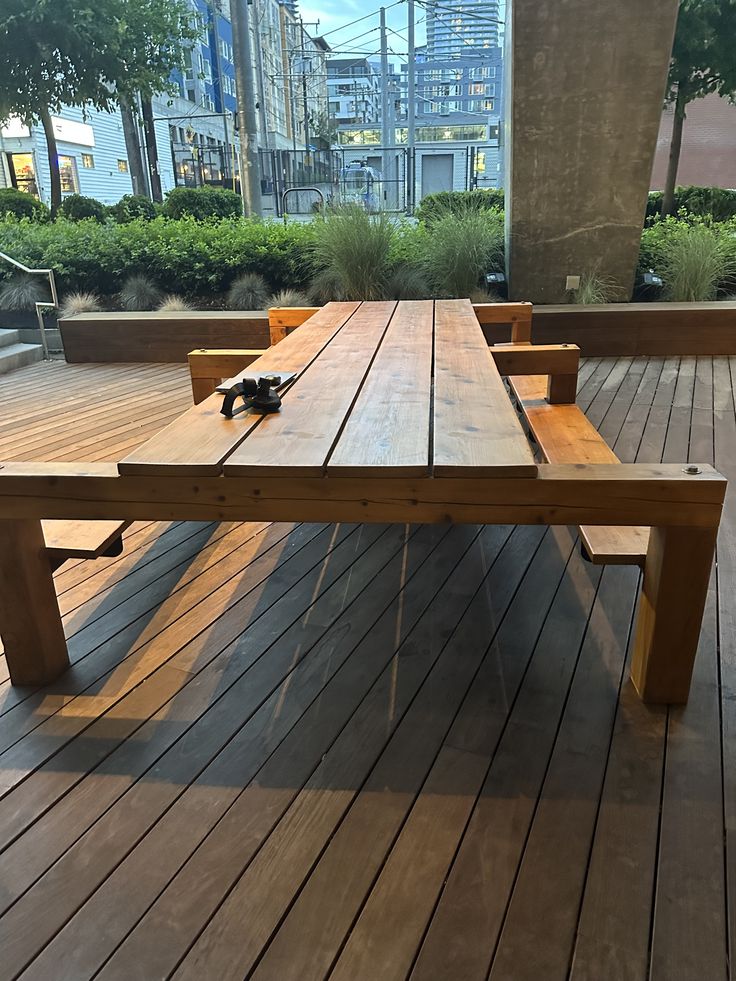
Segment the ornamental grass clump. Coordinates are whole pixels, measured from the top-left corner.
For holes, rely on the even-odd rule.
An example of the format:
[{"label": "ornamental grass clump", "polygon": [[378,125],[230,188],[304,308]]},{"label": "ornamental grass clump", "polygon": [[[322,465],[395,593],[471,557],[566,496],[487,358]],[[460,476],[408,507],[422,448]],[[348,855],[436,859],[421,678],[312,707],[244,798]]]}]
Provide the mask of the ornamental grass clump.
[{"label": "ornamental grass clump", "polygon": [[620,292],[613,280],[602,276],[593,271],[587,271],[582,274],[579,288],[572,293],[572,299],[575,304],[582,305],[590,305],[603,304],[615,301]]},{"label": "ornamental grass clump", "polygon": [[36,302],[49,302],[50,296],[48,281],[26,273],[17,273],[5,280],[0,287],[0,309],[14,311],[34,310]]},{"label": "ornamental grass clump", "polygon": [[64,319],[85,313],[91,313],[100,312],[102,308],[101,302],[99,296],[93,292],[76,292],[68,295],[64,298],[59,311],[59,318]]},{"label": "ornamental grass clump", "polygon": [[177,312],[190,311],[194,309],[188,301],[182,297],[174,294],[172,294],[165,297],[160,304],[158,308],[159,312]]},{"label": "ornamental grass clump", "polygon": [[426,237],[424,245],[424,264],[427,276],[435,293],[440,296],[463,298],[469,297],[478,290],[485,274],[498,267],[503,260],[504,246],[503,218],[500,212],[487,212],[469,211],[464,214],[449,214],[434,222]]},{"label": "ornamental grass clump", "polygon": [[131,311],[148,311],[156,309],[162,300],[162,292],[156,284],[147,276],[143,274],[135,274],[128,277],[123,284],[120,293],[120,303],[124,310]]},{"label": "ornamental grass clump", "polygon": [[385,298],[387,285],[395,268],[392,252],[396,229],[391,217],[383,213],[371,215],[358,205],[345,205],[332,210],[316,222],[315,239],[311,248],[311,258],[315,276],[310,293],[322,302],[330,300],[360,300],[373,301]]},{"label": "ornamental grass clump", "polygon": [[659,239],[657,271],[663,278],[665,298],[672,301],[687,302],[699,302],[715,300],[720,289],[728,288],[736,278],[736,241],[732,229],[715,228],[706,222],[685,223],[672,220],[661,224],[669,226]]},{"label": "ornamental grass clump", "polygon": [[296,307],[307,307],[312,306],[309,296],[305,293],[292,289],[284,289],[274,294],[267,300],[267,308]]},{"label": "ornamental grass clump", "polygon": [[270,291],[264,277],[256,272],[244,272],[233,281],[227,293],[226,300],[228,309],[245,311],[265,309],[267,304]]}]

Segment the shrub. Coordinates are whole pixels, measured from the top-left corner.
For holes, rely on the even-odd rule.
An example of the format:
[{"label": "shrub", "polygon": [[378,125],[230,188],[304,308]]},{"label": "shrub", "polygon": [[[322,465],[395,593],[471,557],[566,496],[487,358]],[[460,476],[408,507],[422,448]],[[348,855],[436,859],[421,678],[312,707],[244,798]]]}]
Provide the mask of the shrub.
[{"label": "shrub", "polygon": [[730,287],[736,275],[736,243],[733,226],[726,224],[714,225],[702,219],[685,222],[671,217],[645,230],[640,255],[640,267],[645,268],[653,267],[664,279],[664,295],[666,299],[684,302],[698,302],[716,299],[719,291]]},{"label": "shrub", "polygon": [[59,317],[64,319],[84,313],[88,313],[99,312],[102,308],[101,301],[97,294],[91,292],[83,293],[78,292],[67,295],[64,299],[59,310]]},{"label": "shrub", "polygon": [[192,297],[222,294],[239,273],[255,270],[265,277],[271,292],[284,288],[304,288],[310,279],[309,255],[316,230],[309,224],[245,220],[241,218],[201,223],[189,217],[175,221],[161,217],[152,220],[136,219],[125,224],[69,221],[61,217],[54,223],[38,224],[23,220],[0,220],[0,249],[29,265],[54,268],[62,293],[94,290],[103,296],[118,293],[127,277],[141,273],[152,277],[166,292]]},{"label": "shrub", "polygon": [[18,219],[26,218],[32,221],[46,221],[49,217],[49,209],[40,201],[27,193],[22,192],[14,188],[2,188],[0,192],[0,216],[12,216]]},{"label": "shrub", "polygon": [[72,221],[78,221],[86,219],[93,219],[99,222],[104,222],[107,217],[107,209],[105,205],[93,198],[77,194],[70,194],[63,200],[61,207],[61,213],[68,219]]},{"label": "shrub", "polygon": [[48,281],[26,273],[15,273],[3,282],[0,288],[0,309],[16,311],[34,310],[36,302],[50,302],[50,293]]},{"label": "shrub", "polygon": [[176,295],[169,295],[163,299],[158,308],[159,311],[164,312],[175,312],[188,311],[193,309],[192,305],[183,298]]},{"label": "shrub", "polygon": [[[715,222],[727,222],[736,216],[736,191],[715,187],[685,186],[678,186],[675,191],[675,198],[674,205],[676,213],[684,212],[688,214],[704,217],[710,216]],[[654,191],[649,194],[646,214],[650,220],[660,215],[663,195],[662,191]]]},{"label": "shrub", "polygon": [[162,300],[162,293],[158,286],[147,276],[143,274],[136,274],[127,278],[120,292],[120,301],[123,308],[130,311],[154,310]]},{"label": "shrub", "polygon": [[308,296],[303,292],[291,289],[284,289],[272,295],[267,301],[266,308],[279,307],[307,307],[312,305]]},{"label": "shrub", "polygon": [[391,218],[383,213],[373,216],[357,205],[347,205],[333,210],[324,218],[316,221],[316,236],[312,249],[312,260],[316,275],[316,284],[338,292],[340,298],[348,300],[378,300],[384,297],[387,284],[393,269],[391,249],[396,229]]},{"label": "shrub", "polygon": [[504,189],[494,189],[467,191],[446,191],[428,195],[422,200],[415,213],[415,217],[422,223],[429,226],[441,218],[450,215],[467,215],[475,212],[493,210],[504,210]]},{"label": "shrub", "polygon": [[246,272],[237,277],[229,288],[227,295],[227,305],[229,309],[238,310],[256,310],[265,309],[269,296],[268,286],[263,276],[255,272]]},{"label": "shrub", "polygon": [[163,212],[165,216],[176,219],[188,215],[200,221],[211,218],[232,218],[242,216],[242,202],[240,196],[232,190],[206,186],[199,188],[178,187],[169,192],[163,207]]},{"label": "shrub", "polygon": [[153,202],[143,195],[125,195],[114,205],[110,208],[110,212],[117,222],[123,224],[130,222],[136,219],[152,220],[157,214],[156,208]]},{"label": "shrub", "polygon": [[458,297],[468,297],[479,288],[482,276],[500,263],[503,256],[504,241],[503,220],[501,214],[497,211],[478,211],[461,216],[451,214],[437,220],[432,226],[427,236],[424,249],[424,264],[429,281],[439,295]]}]

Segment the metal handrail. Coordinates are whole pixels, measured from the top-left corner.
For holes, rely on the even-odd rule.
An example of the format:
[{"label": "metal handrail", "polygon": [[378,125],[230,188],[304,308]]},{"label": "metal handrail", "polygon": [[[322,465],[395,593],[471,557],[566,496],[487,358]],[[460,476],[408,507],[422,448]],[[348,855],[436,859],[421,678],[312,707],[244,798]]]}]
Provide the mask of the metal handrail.
[{"label": "metal handrail", "polygon": [[35,302],[35,308],[39,326],[44,360],[50,360],[47,338],[45,332],[45,323],[43,317],[43,310],[57,309],[59,305],[54,273],[52,269],[33,269],[4,253],[0,251],[0,258],[24,272],[33,275],[44,275],[48,276],[52,302],[40,301]]},{"label": "metal handrail", "polygon": [[282,193],[281,200],[281,209],[283,214],[284,222],[287,223],[287,215],[285,205],[288,194],[297,192],[308,191],[316,192],[319,196],[321,201],[321,207],[324,207],[325,198],[323,193],[319,188],[311,186],[297,187],[286,188]]}]

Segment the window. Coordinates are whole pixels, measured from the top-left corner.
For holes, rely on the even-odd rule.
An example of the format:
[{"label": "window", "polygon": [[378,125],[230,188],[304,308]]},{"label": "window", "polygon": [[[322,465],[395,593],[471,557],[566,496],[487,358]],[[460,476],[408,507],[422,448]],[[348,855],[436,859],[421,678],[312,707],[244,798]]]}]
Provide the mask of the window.
[{"label": "window", "polygon": [[83,168],[88,169],[94,169],[95,165],[94,156],[89,153],[82,153],[81,158]]},{"label": "window", "polygon": [[127,159],[117,159],[117,166],[119,173],[129,173],[129,165]]},{"label": "window", "polygon": [[31,153],[8,153],[13,185],[19,190],[29,194],[35,197],[39,197],[33,156]]},{"label": "window", "polygon": [[71,156],[59,155],[58,159],[61,183],[61,189],[63,193],[79,193],[79,185],[75,158]]},{"label": "window", "polygon": [[469,95],[485,95],[485,86],[481,83],[472,83],[469,87]]},{"label": "window", "polygon": [[495,103],[495,99],[485,99],[483,102],[483,107],[485,111],[492,112],[494,111]]}]

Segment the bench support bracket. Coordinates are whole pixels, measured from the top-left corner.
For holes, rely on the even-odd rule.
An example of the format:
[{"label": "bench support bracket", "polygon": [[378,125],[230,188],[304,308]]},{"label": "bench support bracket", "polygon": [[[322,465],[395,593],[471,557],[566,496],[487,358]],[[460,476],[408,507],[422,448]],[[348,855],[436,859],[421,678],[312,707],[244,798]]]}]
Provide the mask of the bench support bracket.
[{"label": "bench support bracket", "polygon": [[41,522],[35,519],[0,520],[0,623],[4,624],[3,641],[11,681],[15,685],[43,685],[55,680],[69,665],[67,649],[53,579],[52,568],[48,558]]},{"label": "bench support bracket", "polygon": [[688,695],[708,589],[717,535],[717,528],[653,527],[650,534],[635,634],[632,662],[632,682],[644,701],[656,703],[686,703]]}]

